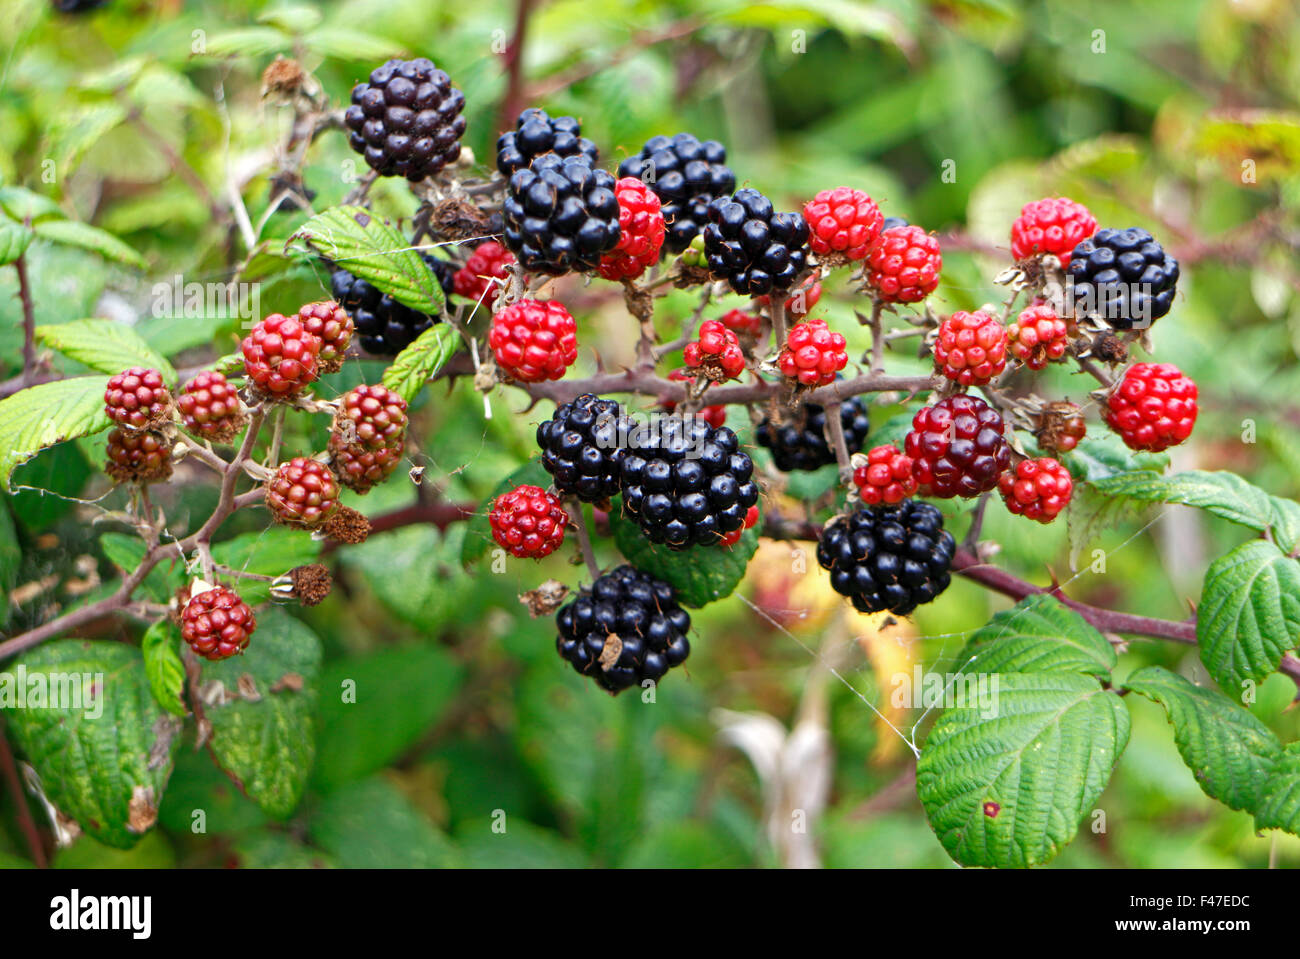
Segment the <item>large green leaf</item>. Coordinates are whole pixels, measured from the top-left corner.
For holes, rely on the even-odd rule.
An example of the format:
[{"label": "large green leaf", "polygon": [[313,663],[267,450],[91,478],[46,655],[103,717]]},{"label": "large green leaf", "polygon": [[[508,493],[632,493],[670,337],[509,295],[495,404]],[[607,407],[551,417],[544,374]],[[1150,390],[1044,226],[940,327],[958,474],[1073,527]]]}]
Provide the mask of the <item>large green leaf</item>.
[{"label": "large green leaf", "polygon": [[1181,504],[1199,508],[1232,522],[1260,531],[1270,529],[1278,542],[1288,551],[1300,542],[1300,505],[1268,494],[1230,471],[1189,471],[1166,475],[1147,470],[1119,474],[1092,482],[1092,490],[1107,497],[1125,498],[1150,503]]},{"label": "large green leaf", "polygon": [[68,378],[24,389],[0,401],[0,484],[8,491],[12,471],[41,450],[67,440],[94,434],[112,425],[104,410],[104,394],[108,378],[101,375]]},{"label": "large green leaf", "polygon": [[146,263],[136,251],[108,232],[81,222],[65,220],[47,220],[36,223],[32,229],[38,237],[60,244],[78,247],[98,254],[108,259],[139,269],[145,269]]},{"label": "large green leaf", "polygon": [[175,624],[165,618],[153,624],[145,631],[141,647],[146,675],[154,698],[162,708],[175,715],[183,717],[189,713],[181,697],[186,677],[184,666],[178,651],[180,636]]},{"label": "large green leaf", "polygon": [[177,374],[171,363],[156,351],[127,324],[102,319],[85,319],[63,324],[38,326],[35,330],[36,339],[45,345],[98,372],[114,374],[132,367],[154,368],[160,371],[169,386],[174,387],[177,381]]},{"label": "large green leaf", "polygon": [[[128,849],[154,824],[179,740],[180,721],[163,713],[153,698],[140,651],[123,643],[56,640],[42,645],[20,659],[7,674],[0,672],[0,700],[18,745],[39,776],[44,795],[60,813],[75,820],[85,832],[107,845]],[[37,687],[46,689],[43,708],[31,699]],[[21,684],[28,698],[21,705],[14,699]]]},{"label": "large green leaf", "polygon": [[437,317],[443,313],[445,298],[436,276],[403,235],[364,208],[353,206],[339,206],[313,216],[289,240],[301,239],[323,257],[370,283],[400,302],[422,313]]},{"label": "large green leaf", "polygon": [[426,330],[398,354],[389,368],[385,370],[382,379],[383,385],[400,396],[409,403],[413,402],[428,381],[456,351],[461,343],[459,335],[449,325],[438,323]]},{"label": "large green leaf", "polygon": [[1127,743],[1130,725],[1128,713],[1118,696],[1104,690],[1093,677],[1066,672],[998,675],[995,716],[985,716],[979,708],[950,708],[942,715],[926,740],[917,768],[917,792],[940,843],[958,863],[969,866],[1022,867],[1047,863],[1067,844],[1105,787],[1117,759]]},{"label": "large green leaf", "polygon": [[1277,737],[1252,714],[1220,693],[1195,685],[1183,677],[1156,665],[1137,671],[1124,682],[1125,687],[1159,703],[1164,707],[1174,730],[1175,742],[1184,761],[1204,793],[1234,809],[1254,810],[1260,791],[1281,750]]},{"label": "large green leaf", "polygon": [[1040,594],[1025,599],[1011,609],[999,613],[987,624],[972,635],[960,659],[963,673],[976,674],[1059,671],[1075,672],[1107,680],[1116,662],[1115,651],[1103,635],[1077,613],[1050,595]]},{"label": "large green leaf", "polygon": [[1255,824],[1257,829],[1278,828],[1300,836],[1300,742],[1294,742],[1287,745],[1279,755],[1266,780],[1260,785],[1258,800],[1255,806]]},{"label": "large green leaf", "polygon": [[755,529],[746,530],[734,547],[698,546],[679,551],[651,543],[642,533],[635,522],[620,515],[618,510],[612,510],[609,515],[611,530],[618,549],[632,565],[672,585],[676,591],[679,602],[689,606],[700,607],[731,595],[743,579],[745,571],[758,546],[758,536]]},{"label": "large green leaf", "polygon": [[347,868],[438,868],[457,864],[457,851],[451,842],[394,786],[384,779],[372,778],[331,793],[312,814],[309,826],[313,842],[334,856],[340,866]]},{"label": "large green leaf", "polygon": [[1197,636],[1201,658],[1208,671],[1229,695],[1239,696],[1246,680],[1260,680],[1277,670],[1283,654],[1300,643],[1300,563],[1285,555],[1271,542],[1258,540],[1243,544],[1212,563],[1207,572],[1198,609]]},{"label": "large green leaf", "polygon": [[383,649],[364,657],[341,660],[330,665],[322,674],[321,734],[313,783],[325,791],[367,776],[387,766],[428,732],[450,703],[464,675],[464,668],[445,652],[436,646],[408,646]]},{"label": "large green leaf", "polygon": [[203,663],[200,682],[206,717],[212,724],[211,748],[219,765],[269,814],[282,818],[290,814],[299,802],[315,755],[315,713],[321,653],[320,641],[308,627],[279,609],[263,610],[246,653],[216,663]]}]

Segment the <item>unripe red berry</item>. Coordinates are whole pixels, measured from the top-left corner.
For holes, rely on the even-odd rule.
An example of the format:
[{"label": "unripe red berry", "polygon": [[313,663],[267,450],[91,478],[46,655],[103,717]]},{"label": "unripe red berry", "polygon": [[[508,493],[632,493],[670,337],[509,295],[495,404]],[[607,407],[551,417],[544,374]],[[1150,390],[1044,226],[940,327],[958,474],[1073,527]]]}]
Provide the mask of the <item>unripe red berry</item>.
[{"label": "unripe red berry", "polygon": [[1039,300],[1020,313],[1007,329],[1008,346],[1013,355],[1020,359],[1032,370],[1042,369],[1048,362],[1063,357],[1069,344],[1069,339],[1067,323],[1059,317],[1050,305]]},{"label": "unripe red berry", "polygon": [[277,522],[294,528],[315,529],[324,524],[339,508],[339,482],[329,468],[316,460],[304,457],[296,457],[280,465],[266,483],[266,503]]},{"label": "unripe red berry", "polygon": [[1039,444],[1045,451],[1056,454],[1066,453],[1075,449],[1086,434],[1086,422],[1078,405],[1067,401],[1057,401],[1047,405],[1040,417],[1037,437]]},{"label": "unripe red berry", "polygon": [[665,221],[661,209],[661,201],[651,188],[636,177],[623,177],[616,182],[615,192],[619,206],[620,239],[615,249],[601,257],[598,269],[599,275],[608,280],[619,280],[637,278],[649,267],[658,261],[665,236]]},{"label": "unripe red berry", "polygon": [[957,311],[941,323],[934,346],[936,366],[947,378],[964,386],[985,385],[1002,373],[1006,365],[1006,331],[996,317],[984,311]]},{"label": "unripe red berry", "polygon": [[709,320],[701,323],[697,339],[684,347],[684,360],[689,369],[696,371],[717,382],[738,378],[745,370],[745,358],[736,334],[719,320]]},{"label": "unripe red berry", "polygon": [[723,536],[719,541],[719,546],[730,547],[738,543],[745,530],[752,528],[756,525],[759,517],[758,505],[748,507],[743,526]]},{"label": "unripe red berry", "polygon": [[739,309],[732,309],[720,317],[719,321],[730,330],[738,335],[757,336],[762,327],[762,319],[759,315]]},{"label": "unripe red berry", "polygon": [[559,499],[536,486],[522,485],[497,497],[489,513],[489,520],[495,541],[517,558],[542,558],[552,553],[562,545],[569,516]]},{"label": "unripe red berry", "polygon": [[1158,452],[1184,442],[1192,432],[1198,412],[1196,384],[1172,364],[1139,363],[1130,367],[1109,397],[1106,421],[1131,449]]},{"label": "unripe red berry", "polygon": [[185,429],[197,437],[219,443],[228,443],[247,424],[247,416],[243,412],[237,392],[222,373],[215,371],[202,371],[186,383],[176,401]]},{"label": "unripe red berry", "polygon": [[522,382],[531,383],[560,379],[577,358],[576,322],[561,302],[522,299],[495,314],[487,341],[494,354],[498,368],[510,378]]},{"label": "unripe red berry", "polygon": [[354,335],[354,325],[350,315],[335,301],[322,301],[303,305],[296,316],[306,331],[316,336],[321,343],[317,359],[320,373],[335,372],[342,367],[344,357]]},{"label": "unripe red berry", "polygon": [[502,285],[494,280],[505,281],[509,275],[508,267],[515,262],[514,256],[498,241],[487,241],[477,246],[462,268],[457,271],[453,279],[454,294],[476,303],[480,302],[491,310]]},{"label": "unripe red berry", "polygon": [[789,330],[786,343],[778,358],[778,365],[783,375],[807,386],[825,385],[834,381],[837,373],[845,368],[848,360],[845,337],[841,334],[830,330],[824,320],[817,319],[798,323]]},{"label": "unripe red berry", "polygon": [[[807,315],[818,303],[822,294],[822,286],[817,273],[813,273],[791,292],[784,302],[784,306],[787,314],[796,319],[800,319]],[[762,307],[770,307],[770,294],[765,294],[754,298],[754,302]]]},{"label": "unripe red berry", "polygon": [[885,302],[912,303],[922,300],[937,288],[942,266],[942,258],[938,240],[917,227],[909,225],[883,230],[872,243],[867,258],[868,270],[867,279],[876,296]]},{"label": "unripe red berry", "polygon": [[245,650],[256,627],[256,619],[250,607],[230,588],[219,585],[191,597],[182,611],[182,637],[198,656],[214,661],[226,659]]},{"label": "unripe red berry", "polygon": [[172,464],[170,450],[163,436],[152,431],[139,431],[114,428],[107,436],[105,472],[116,482],[159,482],[167,480],[172,475]]},{"label": "unripe red berry", "polygon": [[806,204],[803,211],[810,230],[809,244],[813,252],[829,263],[863,260],[867,255],[870,245],[880,232],[884,218],[874,200],[864,192],[846,186],[820,192]]},{"label": "unripe red berry", "polygon": [[173,409],[173,402],[160,370],[139,367],[133,367],[111,377],[108,381],[105,392],[105,411],[110,419],[127,429],[142,430],[160,426],[170,419]]},{"label": "unripe red berry", "polygon": [[388,477],[400,463],[404,453],[407,422],[407,404],[401,397],[381,385],[362,385],[344,394],[340,401],[328,447],[334,471],[343,485],[357,492],[364,493]]},{"label": "unripe red berry", "polygon": [[1086,207],[1067,198],[1044,198],[1025,205],[1011,229],[1012,256],[1018,261],[1038,254],[1053,254],[1059,258],[1063,266],[1068,266],[1073,250],[1083,240],[1093,235],[1097,228],[1097,221]]},{"label": "unripe red berry", "polygon": [[868,505],[894,505],[914,495],[917,490],[917,483],[913,473],[913,460],[892,445],[881,445],[870,450],[864,458],[854,457],[858,461],[853,473],[853,482],[857,486],[860,499]]},{"label": "unripe red berry", "polygon": [[1068,470],[1054,458],[1025,459],[1000,476],[998,484],[1000,493],[1009,511],[1043,523],[1049,523],[1066,507],[1072,495],[1073,482]]},{"label": "unripe red berry", "polygon": [[321,346],[320,339],[308,331],[296,317],[273,314],[256,324],[241,346],[248,379],[271,398],[287,398],[297,394],[318,376],[318,356]]}]

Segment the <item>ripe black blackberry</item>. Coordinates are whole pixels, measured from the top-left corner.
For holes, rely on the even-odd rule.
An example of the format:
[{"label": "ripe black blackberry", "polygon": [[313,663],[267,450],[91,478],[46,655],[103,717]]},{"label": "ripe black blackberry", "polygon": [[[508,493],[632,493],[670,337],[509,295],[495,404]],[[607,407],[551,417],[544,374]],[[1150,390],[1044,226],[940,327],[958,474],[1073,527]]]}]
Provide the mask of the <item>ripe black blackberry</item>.
[{"label": "ripe black blackberry", "polygon": [[[341,268],[335,267],[331,274],[331,289],[333,297],[351,315],[361,348],[372,355],[394,356],[439,319],[408,307],[366,281]],[[454,265],[422,251],[421,256],[436,276],[445,296],[453,294]]]},{"label": "ripe black blackberry", "polygon": [[758,489],[752,478],[753,463],[741,449],[735,433],[725,426],[715,428],[702,418],[665,413],[630,432],[621,463],[620,485],[626,512],[637,519],[640,529],[649,540],[679,550],[695,545],[713,545],[743,526],[747,510],[758,502]]},{"label": "ripe black blackberry", "polygon": [[447,74],[425,57],[407,61],[392,59],[371,72],[369,80],[355,86],[343,121],[350,131],[349,144],[382,176],[403,176],[414,182],[435,174],[459,158],[466,122],[462,114],[465,102],[463,93],[452,85]]},{"label": "ripe black blackberry", "polygon": [[502,175],[509,177],[517,170],[528,167],[534,158],[545,153],[552,152],[562,157],[581,155],[587,157],[594,167],[598,158],[598,149],[592,141],[582,136],[579,120],[570,116],[552,118],[543,110],[529,107],[518,116],[515,130],[502,134],[497,141],[497,168]]},{"label": "ripe black blackberry", "polygon": [[895,506],[862,507],[847,515],[835,518],[823,530],[817,548],[818,561],[829,573],[834,590],[850,599],[854,607],[865,614],[887,610],[900,615],[910,614],[918,605],[932,601],[949,586],[951,562],[956,548],[953,536],[943,528],[943,517],[933,505],[915,500],[905,500]]},{"label": "ripe black blackberry", "polygon": [[626,425],[618,403],[588,393],[558,407],[553,417],[539,425],[535,436],[542,451],[542,464],[553,478],[556,490],[561,494],[574,495],[584,502],[597,503],[607,500],[619,492],[620,461],[623,455],[622,440]]},{"label": "ripe black blackberry", "polygon": [[[824,407],[813,403],[806,403],[793,418],[778,422],[768,413],[755,429],[755,439],[758,444],[770,450],[775,466],[784,472],[801,471],[812,471],[836,461],[836,455],[826,436],[826,413]],[[864,447],[869,431],[869,417],[859,397],[851,397],[840,404],[840,418],[849,454],[860,452]]]},{"label": "ripe black blackberry", "polygon": [[503,204],[505,244],[527,271],[552,275],[597,270],[601,256],[615,248],[620,238],[619,209],[613,174],[596,168],[585,155],[562,157],[552,152],[537,157],[528,168],[518,169],[511,177]]},{"label": "ripe black blackberry", "polygon": [[736,293],[755,296],[789,288],[805,265],[808,248],[809,228],[801,213],[776,213],[770,200],[757,190],[743,188],[730,197],[718,197],[709,204],[707,211],[709,221],[703,231],[706,259],[710,272],[719,279],[726,279]]},{"label": "ripe black blackberry", "polygon": [[656,682],[671,668],[685,662],[690,650],[686,634],[690,627],[690,616],[677,604],[673,587],[629,565],[623,565],[597,579],[557,613],[557,650],[581,674],[591,677],[599,686],[613,694],[648,681]]},{"label": "ripe black blackberry", "polygon": [[735,175],[725,164],[727,151],[717,140],[700,141],[691,133],[679,133],[672,137],[656,136],[647,141],[639,154],[627,158],[619,166],[618,177],[635,177],[647,183],[660,199],[667,230],[663,249],[675,254],[681,254],[706,224],[708,206],[715,198],[730,195],[735,188]]},{"label": "ripe black blackberry", "polygon": [[1147,327],[1171,309],[1180,272],[1179,264],[1146,230],[1134,227],[1123,230],[1101,229],[1075,247],[1067,269],[1076,315],[1098,314],[1110,327],[1121,330]]}]

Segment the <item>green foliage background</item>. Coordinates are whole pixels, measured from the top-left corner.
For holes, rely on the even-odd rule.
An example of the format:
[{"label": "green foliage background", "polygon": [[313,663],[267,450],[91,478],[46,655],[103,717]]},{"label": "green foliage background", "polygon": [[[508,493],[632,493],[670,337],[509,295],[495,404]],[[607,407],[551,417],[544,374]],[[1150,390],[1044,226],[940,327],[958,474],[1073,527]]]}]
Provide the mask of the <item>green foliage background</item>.
[{"label": "green foliage background", "polygon": [[[1193,442],[1174,456],[1178,468],[1231,469],[1281,497],[1300,495],[1297,224],[1300,171],[1300,13],[1287,0],[1216,0],[775,2],[563,0],[536,4],[529,21],[523,73],[550,111],[575,114],[612,163],[655,133],[688,130],[726,142],[737,177],[793,207],[817,190],[843,183],[867,189],[889,213],[966,240],[947,249],[936,309],[972,308],[1000,295],[989,279],[1007,263],[1007,230],[1023,202],[1060,192],[1088,204],[1104,225],[1147,225],[1185,257],[1179,304],[1154,330],[1155,351],[1201,383],[1202,414]],[[765,836],[763,786],[742,754],[718,742],[715,709],[764,712],[791,726],[806,691],[818,629],[780,630],[735,598],[699,611],[689,668],[665,683],[654,705],[603,696],[557,659],[549,620],[530,620],[515,596],[550,575],[576,586],[582,573],[558,555],[544,564],[461,565],[466,537],[483,537],[482,526],[406,527],[334,554],[340,582],[325,605],[294,613],[321,641],[316,750],[300,804],[273,821],[186,742],[177,750],[157,829],[127,852],[84,839],[58,855],[56,865],[300,866],[741,866],[779,863]],[[356,0],[299,7],[246,0],[116,0],[90,18],[56,17],[41,0],[16,0],[0,25],[0,181],[24,184],[129,243],[149,264],[145,273],[39,239],[29,250],[38,324],[141,314],[140,333],[179,366],[232,350],[238,323],[219,316],[173,320],[148,314],[154,281],[223,279],[244,256],[237,235],[212,217],[206,197],[172,168],[181,161],[218,199],[233,176],[255,222],[267,205],[267,167],[287,114],[259,97],[259,76],[276,52],[298,55],[336,103],[381,59],[397,53],[431,56],[467,93],[468,146],[490,163],[506,81],[499,50],[514,28],[515,4]],[[1300,841],[1277,832],[1256,836],[1250,816],[1211,802],[1180,760],[1161,707],[1130,695],[1132,734],[1115,776],[1094,806],[1107,814],[1104,833],[1085,826],[1054,867],[1256,866],[1300,863]],[[871,799],[907,773],[913,758],[858,698],[883,704],[891,690],[858,652],[840,670],[855,687],[823,686],[834,760],[830,805],[813,825],[828,866],[950,866],[909,787],[886,803]],[[1177,508],[1151,529],[1148,513],[1102,531],[1109,569],[1071,582],[1074,598],[1164,618],[1182,619],[1209,562],[1243,540],[1238,527]],[[8,636],[69,605],[77,557],[89,556],[106,584],[130,561],[121,543],[97,539],[73,501],[23,490],[0,505],[0,589],[53,577],[54,586],[4,606]],[[415,418],[430,477],[450,500],[482,501],[532,453],[533,412],[516,395],[496,394],[488,421],[480,398],[464,388],[426,390]],[[921,662],[941,665],[1007,601],[962,580],[916,617]],[[1070,576],[1066,524],[1031,529],[994,504],[984,534],[1002,546],[996,562],[1038,583]],[[17,471],[14,484],[98,496],[102,437],[56,446]],[[273,256],[305,216],[285,211],[269,220],[263,311],[293,309],[325,290],[319,268]],[[585,344],[612,358],[629,347],[633,329],[616,296],[573,288]],[[343,199],[358,162],[337,132],[314,145],[304,175],[318,211]],[[21,369],[21,318],[13,269],[0,269],[0,379]],[[1156,664],[1208,682],[1193,649],[1136,641],[1121,654],[1117,676]],[[1290,679],[1271,677],[1250,710],[1287,742],[1299,734]],[[158,491],[178,529],[213,506],[216,490],[197,483]],[[28,861],[8,796],[0,801],[0,865]],[[397,480],[354,503],[373,516],[411,503],[413,487]],[[270,547],[256,511],[223,528],[246,556]],[[402,218],[415,208],[401,184],[383,183],[372,192],[377,212]],[[752,580],[740,592],[773,613],[799,595]],[[830,281],[826,313],[842,330],[855,326],[843,280]],[[326,393],[378,378],[379,364],[365,361],[327,379]],[[1083,399],[1089,386],[1060,372],[1044,379],[1041,393]],[[324,436],[289,430],[285,449],[310,453]],[[900,352],[890,368],[919,373],[925,364]],[[191,833],[193,809],[207,811],[207,834]],[[647,42],[685,22],[684,39]],[[692,302],[672,297],[666,324]],[[345,705],[339,691],[352,680],[359,698]],[[585,348],[578,372],[595,369]]]}]

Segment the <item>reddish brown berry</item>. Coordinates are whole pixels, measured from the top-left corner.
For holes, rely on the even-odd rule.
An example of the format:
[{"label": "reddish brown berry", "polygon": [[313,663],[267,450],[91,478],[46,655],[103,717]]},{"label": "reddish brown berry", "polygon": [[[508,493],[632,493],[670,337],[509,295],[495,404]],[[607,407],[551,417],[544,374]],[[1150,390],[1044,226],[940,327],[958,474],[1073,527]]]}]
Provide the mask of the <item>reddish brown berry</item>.
[{"label": "reddish brown berry", "polygon": [[226,443],[233,439],[248,421],[242,409],[237,392],[222,373],[215,371],[202,371],[186,383],[176,401],[185,429],[197,437],[220,443]]},{"label": "reddish brown berry", "polygon": [[913,428],[906,436],[905,451],[913,461],[913,473],[923,494],[943,498],[956,496],[973,497],[994,488],[1001,473],[1009,467],[1010,448],[1004,434],[1005,424],[998,412],[978,398],[965,395],[955,395],[918,411],[913,420]]},{"label": "reddish brown berry", "polygon": [[552,553],[562,545],[569,516],[558,498],[535,486],[523,485],[497,497],[489,513],[489,520],[495,541],[515,557],[540,559]]},{"label": "reddish brown berry", "polygon": [[1059,401],[1048,404],[1040,417],[1040,424],[1037,434],[1039,445],[1046,451],[1057,454],[1067,453],[1075,449],[1086,434],[1086,423],[1081,410],[1076,404],[1066,401]]},{"label": "reddish brown berry", "polygon": [[363,385],[350,391],[342,398],[329,443],[332,465],[343,485],[362,494],[388,477],[401,461],[405,447],[405,435],[407,423],[407,405],[401,397],[379,385],[369,386]]},{"label": "reddish brown berry", "polygon": [[173,407],[173,402],[160,371],[153,369],[133,367],[111,377],[107,384],[105,394],[105,412],[111,420],[128,429],[142,430],[160,426],[171,418]]},{"label": "reddish brown berry", "polygon": [[328,467],[314,459],[295,457],[279,466],[266,485],[266,503],[277,522],[294,528],[315,529],[324,524],[339,507],[339,482]]},{"label": "reddish brown berry", "polygon": [[1003,473],[999,479],[999,490],[1009,511],[1043,523],[1049,523],[1066,507],[1072,495],[1073,483],[1069,472],[1054,458],[1025,459],[1011,469]]},{"label": "reddish brown berry", "polygon": [[255,325],[249,336],[244,339],[241,347],[248,379],[271,398],[286,398],[297,394],[318,376],[318,357],[321,347],[320,339],[308,331],[296,317],[272,314]]},{"label": "reddish brown berry", "polygon": [[322,301],[302,306],[296,317],[306,331],[317,337],[321,343],[317,359],[320,373],[335,372],[342,367],[344,357],[353,337],[354,325],[350,315],[335,301]]},{"label": "reddish brown berry", "polygon": [[172,465],[169,447],[161,435],[151,431],[137,431],[114,428],[107,437],[105,472],[118,483],[133,482],[149,483],[165,481],[172,475]]},{"label": "reddish brown berry", "polygon": [[244,652],[256,627],[256,619],[250,607],[230,588],[219,585],[191,597],[182,611],[182,637],[197,655],[209,660],[222,660]]}]

